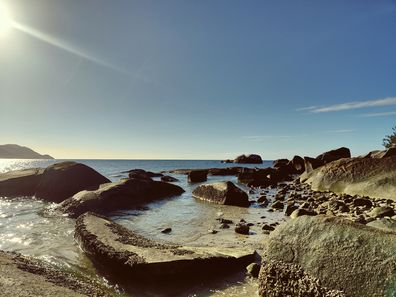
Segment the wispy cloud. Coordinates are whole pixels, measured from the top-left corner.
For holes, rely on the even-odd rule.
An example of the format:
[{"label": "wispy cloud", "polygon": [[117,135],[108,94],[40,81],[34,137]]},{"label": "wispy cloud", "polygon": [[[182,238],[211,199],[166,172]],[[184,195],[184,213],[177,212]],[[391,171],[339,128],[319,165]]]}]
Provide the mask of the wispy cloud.
[{"label": "wispy cloud", "polygon": [[254,141],[257,141],[265,139],[271,139],[275,138],[280,139],[284,138],[284,139],[297,137],[297,135],[256,135],[252,136],[244,136],[241,138]]},{"label": "wispy cloud", "polygon": [[323,107],[307,107],[296,109],[300,111],[304,110],[312,113],[319,113],[334,112],[341,111],[358,109],[367,108],[377,107],[392,106],[396,105],[396,97],[387,97],[387,98],[365,101],[358,101],[350,102],[339,104],[331,105]]},{"label": "wispy cloud", "polygon": [[351,133],[357,131],[353,129],[341,129],[339,130],[332,130],[324,131],[327,133]]},{"label": "wispy cloud", "polygon": [[319,108],[316,106],[308,106],[310,107],[297,108],[296,111],[308,111],[313,110]]},{"label": "wispy cloud", "polygon": [[242,139],[245,139],[249,141],[261,141],[269,139],[292,139],[304,137],[309,137],[314,136],[319,134],[328,133],[336,134],[338,133],[342,134],[343,133],[352,133],[357,131],[353,129],[340,129],[338,130],[331,130],[321,131],[313,133],[298,134],[290,135],[258,135],[246,136],[242,136]]},{"label": "wispy cloud", "polygon": [[384,112],[374,113],[370,113],[359,115],[362,117],[380,117],[396,115],[396,111],[391,111],[389,112]]}]

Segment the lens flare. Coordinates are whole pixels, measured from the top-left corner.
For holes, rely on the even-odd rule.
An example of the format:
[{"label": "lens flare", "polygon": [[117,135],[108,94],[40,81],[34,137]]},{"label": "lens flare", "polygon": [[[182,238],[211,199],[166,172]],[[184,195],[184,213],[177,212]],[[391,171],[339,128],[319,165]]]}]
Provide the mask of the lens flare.
[{"label": "lens flare", "polygon": [[0,36],[5,35],[10,31],[13,26],[13,22],[9,11],[7,7],[3,4],[0,3]]}]

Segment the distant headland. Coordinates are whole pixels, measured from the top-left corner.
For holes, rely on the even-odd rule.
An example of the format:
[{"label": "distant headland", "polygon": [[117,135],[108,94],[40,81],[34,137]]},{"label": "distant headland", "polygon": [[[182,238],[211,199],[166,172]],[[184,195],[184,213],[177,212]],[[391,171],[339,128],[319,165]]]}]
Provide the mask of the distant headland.
[{"label": "distant headland", "polygon": [[51,156],[46,154],[42,155],[38,153],[27,147],[22,146],[15,144],[6,144],[4,145],[0,145],[0,159],[55,159]]}]

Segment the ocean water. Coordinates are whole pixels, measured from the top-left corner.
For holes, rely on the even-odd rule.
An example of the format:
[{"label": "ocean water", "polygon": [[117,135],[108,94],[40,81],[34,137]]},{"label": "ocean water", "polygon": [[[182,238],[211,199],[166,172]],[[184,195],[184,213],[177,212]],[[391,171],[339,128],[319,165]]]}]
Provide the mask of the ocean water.
[{"label": "ocean water", "polygon": [[[232,229],[219,229],[217,218],[222,217],[238,222],[241,218],[250,223],[281,221],[285,219],[281,213],[268,211],[255,204],[248,208],[217,205],[197,200],[192,197],[191,192],[199,184],[189,184],[185,175],[169,174],[180,180],[176,183],[186,191],[183,195],[151,203],[146,208],[138,210],[120,210],[109,215],[113,220],[150,238],[156,240],[194,246],[252,247],[260,249],[265,236],[261,233],[260,226],[256,225],[252,227],[250,236],[237,235]],[[0,196],[0,250],[15,251],[42,259],[57,265],[95,276],[96,272],[91,262],[82,252],[74,241],[74,220],[66,217],[51,214],[51,209],[57,205],[28,197],[7,198]],[[127,289],[130,296],[255,296],[257,289],[256,284],[240,275],[236,275],[208,284],[198,284],[192,287],[174,290],[175,288],[159,288],[136,286],[132,283]],[[113,181],[127,176],[124,171],[139,168],[155,172],[187,168],[195,169],[216,167],[220,168],[233,166],[237,164],[224,164],[219,161],[207,160],[198,161],[194,160],[75,160],[93,168]],[[0,159],[0,172],[35,167],[43,167],[65,160],[28,160]],[[229,180],[237,183],[236,177],[222,176],[208,176],[208,182]],[[246,165],[246,167],[267,167],[272,165],[272,161],[267,161],[260,165]],[[169,234],[161,234],[161,229],[171,227],[173,231]],[[256,200],[261,193],[257,192],[249,195],[251,200]],[[213,229],[220,231],[216,234],[208,233]],[[237,185],[247,191],[249,190],[242,185]]]}]

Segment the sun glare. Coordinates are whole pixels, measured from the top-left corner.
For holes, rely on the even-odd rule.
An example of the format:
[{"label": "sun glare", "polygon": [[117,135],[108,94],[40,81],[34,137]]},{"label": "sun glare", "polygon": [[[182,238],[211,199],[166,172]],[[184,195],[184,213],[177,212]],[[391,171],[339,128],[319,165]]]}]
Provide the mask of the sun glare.
[{"label": "sun glare", "polygon": [[13,25],[13,22],[9,11],[7,7],[4,5],[0,3],[0,36],[7,34],[9,32]]}]

